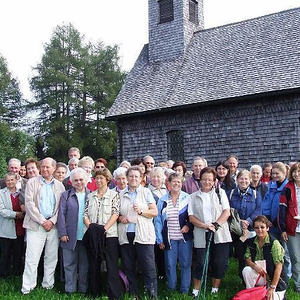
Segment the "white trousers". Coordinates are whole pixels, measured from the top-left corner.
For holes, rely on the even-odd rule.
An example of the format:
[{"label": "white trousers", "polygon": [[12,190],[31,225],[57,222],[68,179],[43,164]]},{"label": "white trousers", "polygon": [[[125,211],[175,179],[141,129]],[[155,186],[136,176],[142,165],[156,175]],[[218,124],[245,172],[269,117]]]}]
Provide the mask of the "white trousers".
[{"label": "white trousers", "polygon": [[[249,266],[247,266],[243,269],[242,273],[245,284],[247,289],[250,288],[254,287],[257,279],[259,275],[256,271]],[[284,299],[285,291],[277,291],[279,292],[274,292],[273,299],[276,300],[280,300]],[[261,277],[257,284],[257,286],[261,286],[264,285],[264,279]]]},{"label": "white trousers", "polygon": [[27,238],[25,260],[25,266],[23,275],[22,288],[21,290],[23,294],[27,294],[36,287],[37,281],[37,272],[38,264],[44,247],[45,245],[44,266],[44,275],[42,283],[42,287],[50,289],[54,286],[54,275],[57,262],[58,258],[58,250],[59,242],[57,230],[55,226],[47,233],[40,224],[38,231],[34,231],[27,229]]}]

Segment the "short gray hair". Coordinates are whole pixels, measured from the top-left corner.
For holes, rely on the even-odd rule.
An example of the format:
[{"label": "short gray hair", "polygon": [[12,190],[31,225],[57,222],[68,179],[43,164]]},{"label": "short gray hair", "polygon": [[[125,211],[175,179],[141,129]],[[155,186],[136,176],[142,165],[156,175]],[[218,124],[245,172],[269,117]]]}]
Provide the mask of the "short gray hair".
[{"label": "short gray hair", "polygon": [[126,173],[127,169],[123,167],[119,167],[115,170],[114,170],[113,174],[113,178],[115,178],[115,179],[119,176],[123,175],[126,176]]},{"label": "short gray hair", "polygon": [[85,156],[81,158],[78,163],[78,167],[81,167],[86,163],[90,164],[92,166],[92,170],[94,168],[95,164],[93,159],[89,156]]},{"label": "short gray hair", "polygon": [[13,177],[17,180],[18,179],[18,175],[17,174],[12,172],[8,172],[4,177],[5,182],[6,181],[8,177]]},{"label": "short gray hair", "polygon": [[68,161],[68,165],[70,165],[72,163],[77,163],[78,165],[79,159],[75,157],[74,157],[72,158]]},{"label": "short gray hair", "polygon": [[131,165],[129,161],[125,160],[121,162],[119,166],[120,167],[122,167],[123,164],[127,164],[129,168],[130,166],[131,168]]},{"label": "short gray hair", "polygon": [[54,159],[50,157],[47,157],[42,160],[41,161],[40,166],[42,166],[43,162],[46,160],[50,160],[52,165],[54,168],[55,170],[56,168],[56,164],[57,164],[55,160]]},{"label": "short gray hair", "polygon": [[8,163],[8,166],[13,162],[17,163],[20,167],[21,165],[21,161],[19,159],[15,158],[11,158]]},{"label": "short gray hair", "polygon": [[154,174],[160,174],[162,177],[164,181],[166,178],[165,172],[163,168],[161,167],[155,167],[151,170],[150,175],[150,177],[151,179]]},{"label": "short gray hair", "polygon": [[56,167],[56,169],[60,167],[61,167],[65,168],[66,172],[68,170],[67,165],[65,163],[61,162],[57,162]]},{"label": "short gray hair", "polygon": [[153,159],[153,160],[155,164],[155,161],[153,157],[149,155],[145,155],[147,156],[144,156],[142,160],[143,160],[143,163],[146,159],[150,158]]},{"label": "short gray hair", "polygon": [[200,160],[204,163],[206,167],[208,166],[207,161],[206,159],[200,156],[195,156],[193,160],[193,164],[196,162],[194,161]]},{"label": "short gray hair", "polygon": [[68,154],[72,153],[70,152],[75,152],[75,151],[79,153],[80,155],[80,151],[79,148],[75,147],[71,147],[70,149],[69,147]]},{"label": "short gray hair", "polygon": [[250,168],[250,174],[254,169],[258,169],[261,176],[262,174],[262,169],[260,165],[252,165]]},{"label": "short gray hair", "polygon": [[90,178],[86,171],[83,168],[79,167],[74,169],[70,172],[70,180],[73,185],[73,180],[75,175],[78,174],[84,175],[83,176],[86,182],[87,183]]}]

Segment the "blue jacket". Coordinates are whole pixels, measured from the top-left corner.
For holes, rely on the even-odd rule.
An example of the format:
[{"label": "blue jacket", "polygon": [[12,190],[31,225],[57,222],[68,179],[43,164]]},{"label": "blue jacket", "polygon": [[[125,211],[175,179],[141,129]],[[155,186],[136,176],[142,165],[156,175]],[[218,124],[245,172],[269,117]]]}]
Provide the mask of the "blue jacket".
[{"label": "blue jacket", "polygon": [[[156,239],[156,244],[164,243],[167,250],[170,249],[170,244],[168,234],[168,227],[166,217],[167,217],[166,213],[166,209],[169,196],[169,191],[164,196],[160,198],[157,204],[158,212],[157,218],[156,216],[154,220]],[[179,195],[179,223],[181,228],[186,225],[189,227],[189,231],[187,233],[183,233],[184,240],[191,240],[193,237],[193,225],[189,222],[188,213],[188,205],[190,201],[190,195],[182,191],[181,191]]]},{"label": "blue jacket", "polygon": [[279,202],[281,193],[288,182],[287,178],[280,186],[281,187],[277,187],[277,183],[273,181],[271,181],[268,185],[268,190],[262,202],[262,214],[268,217],[270,221],[274,224],[276,223],[279,207]]},{"label": "blue jacket", "polygon": [[260,194],[255,192],[249,187],[244,195],[241,195],[240,190],[236,187],[233,192],[229,200],[230,204],[230,207],[234,208],[238,211],[239,215],[242,220],[246,220],[251,224],[250,228],[252,228],[253,221],[256,216],[261,215],[262,212],[261,203],[262,202]]},{"label": "blue jacket", "polygon": [[[69,237],[69,241],[67,243],[61,242],[60,244],[62,248],[70,249],[74,250],[77,242],[78,213],[79,205],[75,189],[72,187],[71,189],[66,191],[62,193],[60,200],[58,215],[57,226],[59,238],[66,235]],[[89,192],[86,188],[86,195],[85,202]]]}]

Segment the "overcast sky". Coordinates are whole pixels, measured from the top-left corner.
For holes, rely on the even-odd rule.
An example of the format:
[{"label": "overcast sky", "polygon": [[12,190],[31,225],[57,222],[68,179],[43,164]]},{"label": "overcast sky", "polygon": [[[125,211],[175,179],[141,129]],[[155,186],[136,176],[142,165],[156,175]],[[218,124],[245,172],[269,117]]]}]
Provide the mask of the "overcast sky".
[{"label": "overcast sky", "polygon": [[[101,40],[107,45],[117,44],[120,48],[121,64],[123,70],[129,71],[133,65],[143,45],[148,42],[148,0],[27,0],[0,0],[0,52],[7,60],[9,69],[20,82],[21,90],[25,97],[30,97],[28,80],[32,75],[32,70],[40,61],[43,54],[43,45],[49,42],[52,33],[56,26],[71,22],[80,33],[85,35],[87,40],[96,41]],[[205,28],[214,27],[296,7],[300,7],[300,0],[204,0],[204,16]]]}]

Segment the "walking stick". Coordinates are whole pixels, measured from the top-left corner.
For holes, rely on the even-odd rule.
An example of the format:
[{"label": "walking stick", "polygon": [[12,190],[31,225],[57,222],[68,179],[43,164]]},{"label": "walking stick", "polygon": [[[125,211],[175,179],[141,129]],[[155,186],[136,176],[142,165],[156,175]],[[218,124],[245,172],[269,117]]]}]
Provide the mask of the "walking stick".
[{"label": "walking stick", "polygon": [[[213,236],[214,232],[213,231],[209,231],[208,241],[207,244],[207,248],[205,256],[204,264],[203,269],[199,291],[197,299],[205,300],[206,298],[206,291],[207,275],[208,271],[209,259],[210,246]],[[202,291],[202,286],[203,288],[203,294]]]}]

